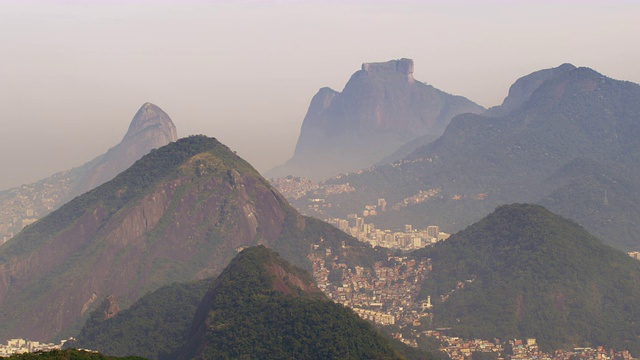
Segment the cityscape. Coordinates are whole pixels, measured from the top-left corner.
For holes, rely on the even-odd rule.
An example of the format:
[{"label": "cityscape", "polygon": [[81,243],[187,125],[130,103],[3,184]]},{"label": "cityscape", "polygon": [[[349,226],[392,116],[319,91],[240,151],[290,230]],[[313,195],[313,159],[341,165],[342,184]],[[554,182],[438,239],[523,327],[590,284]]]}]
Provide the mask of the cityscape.
[{"label": "cityscape", "polygon": [[[426,278],[433,269],[430,258],[419,262],[406,256],[390,256],[386,261],[376,262],[372,270],[357,266],[352,270],[344,263],[338,262],[337,249],[333,249],[322,242],[313,245],[313,250],[308,257],[313,262],[313,275],[320,289],[332,300],[350,308],[362,318],[384,327],[391,327],[393,337],[412,347],[418,347],[419,339],[429,337],[437,339],[441,345],[439,350],[444,352],[453,360],[462,360],[471,358],[479,353],[489,354],[491,359],[530,360],[568,360],[572,359],[607,360],[635,360],[627,350],[618,351],[600,346],[593,348],[575,348],[571,350],[556,349],[551,353],[541,352],[535,339],[467,339],[446,335],[448,329],[428,329],[433,316],[432,311],[433,305],[430,295],[422,300],[418,299],[421,289],[419,283]],[[474,278],[459,282],[457,287],[436,301],[445,301],[455,291],[474,281]]]},{"label": "cityscape", "polygon": [[19,354],[41,352],[45,352],[53,350],[60,350],[68,340],[62,340],[59,344],[49,343],[42,343],[37,341],[33,341],[22,339],[9,339],[6,345],[0,344],[0,357],[7,357],[15,354]]}]

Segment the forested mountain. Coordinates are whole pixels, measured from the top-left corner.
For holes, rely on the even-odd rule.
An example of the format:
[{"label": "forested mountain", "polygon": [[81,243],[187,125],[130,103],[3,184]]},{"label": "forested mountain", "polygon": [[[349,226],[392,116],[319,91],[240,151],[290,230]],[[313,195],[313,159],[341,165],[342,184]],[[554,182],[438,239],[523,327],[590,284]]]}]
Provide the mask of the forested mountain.
[{"label": "forested mountain", "polygon": [[632,220],[640,215],[640,121],[640,85],[611,79],[588,68],[578,68],[565,64],[558,68],[535,73],[517,81],[504,104],[490,115],[463,114],[455,117],[440,138],[419,148],[399,162],[332,179],[327,184],[349,184],[356,191],[327,198],[334,205],[332,209],[338,215],[359,211],[366,204],[375,204],[378,197],[384,197],[391,208],[422,191],[434,190],[437,195],[382,214],[375,220],[380,226],[396,228],[406,223],[421,224],[426,219],[450,232],[458,230],[488,214],[497,205],[515,202],[540,202],[562,215],[575,220],[604,241],[619,248],[632,250],[640,248],[640,222]]},{"label": "forested mountain", "polygon": [[402,59],[379,63],[364,63],[360,71],[353,74],[342,92],[323,87],[313,98],[303,122],[301,132],[292,158],[286,163],[267,172],[268,177],[302,176],[317,180],[342,173],[372,166],[411,140],[421,136],[437,137],[442,133],[452,117],[465,112],[479,113],[485,111],[482,107],[463,97],[448,94],[413,78],[414,62],[410,59]]},{"label": "forested mountain", "polygon": [[145,103],[134,116],[127,132],[121,142],[101,155],[89,162],[75,168],[57,173],[45,179],[18,187],[0,191],[0,245],[3,238],[10,238],[31,222],[43,217],[72,199],[112,179],[118,174],[128,168],[137,160],[148,153],[153,149],[161,147],[177,139],[176,127],[166,113],[154,104]]},{"label": "forested mountain", "polygon": [[434,304],[433,323],[435,327],[452,327],[451,332],[464,337],[490,338],[536,338],[541,346],[547,350],[565,347],[603,346],[610,348],[631,350],[637,355],[640,351],[640,323],[636,320],[640,309],[640,262],[617,250],[605,245],[574,222],[556,215],[538,205],[514,204],[499,207],[487,217],[452,236],[445,242],[414,252],[417,258],[430,258],[433,269],[423,286],[423,297],[430,295]]},{"label": "forested mountain", "polygon": [[366,262],[376,252],[328,224],[299,215],[251,166],[218,141],[204,136],[191,136],[153,151],[111,181],[73,200],[26,229],[0,248],[0,338],[15,337],[44,340],[74,335],[102,298],[112,295],[124,310],[147,292],[177,281],[191,281],[217,275],[243,247],[260,244],[274,248],[298,265],[309,267],[308,253],[312,242],[322,239],[338,248],[340,243],[354,244],[344,249],[345,262]]},{"label": "forested mountain", "polygon": [[[119,355],[132,354],[147,356],[152,359],[220,359],[224,358],[317,359],[343,358],[348,359],[397,359],[402,358],[373,327],[350,310],[327,299],[316,286],[309,273],[288,263],[273,251],[262,246],[242,250],[216,280],[197,283],[164,287],[144,297],[130,308],[107,320],[101,320],[101,311],[95,312],[79,336],[77,345],[100,349],[103,353]],[[194,306],[194,300],[200,296],[199,305]],[[209,289],[203,294],[205,285]]]},{"label": "forested mountain", "polygon": [[166,285],[138,299],[131,307],[113,314],[107,310],[113,306],[110,299],[105,299],[101,305],[93,311],[74,342],[68,345],[74,347],[96,350],[102,353],[117,356],[125,356],[134,354],[148,359],[171,360],[175,359],[179,350],[186,342],[188,338],[188,332],[197,308],[202,299],[214,282],[213,277],[199,281]]}]

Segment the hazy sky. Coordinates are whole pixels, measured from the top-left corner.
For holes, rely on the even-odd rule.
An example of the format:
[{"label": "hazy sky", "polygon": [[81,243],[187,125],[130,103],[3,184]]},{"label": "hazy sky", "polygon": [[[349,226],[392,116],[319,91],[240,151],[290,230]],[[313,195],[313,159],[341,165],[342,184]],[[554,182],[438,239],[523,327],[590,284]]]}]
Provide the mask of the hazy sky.
[{"label": "hazy sky", "polygon": [[479,0],[449,1],[111,1],[0,1],[0,155],[0,189],[31,182],[88,161],[121,141],[136,110],[147,100],[163,108],[174,121],[180,137],[200,133],[218,138],[262,171],[284,162],[291,156],[311,97],[324,85],[341,91],[352,73],[359,70],[361,63],[409,57],[415,60],[415,78],[452,94],[462,95],[486,107],[500,104],[514,80],[531,72],[569,62],[579,66],[588,66],[612,78],[640,82],[640,1],[483,1]]}]

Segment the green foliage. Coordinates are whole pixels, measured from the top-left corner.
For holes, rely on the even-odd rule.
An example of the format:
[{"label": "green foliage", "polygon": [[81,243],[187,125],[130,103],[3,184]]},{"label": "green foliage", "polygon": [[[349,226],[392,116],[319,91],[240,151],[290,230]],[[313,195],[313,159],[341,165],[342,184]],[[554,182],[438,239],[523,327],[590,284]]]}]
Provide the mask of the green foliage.
[{"label": "green foliage", "polygon": [[[202,358],[230,359],[245,358],[262,358],[287,359],[293,358],[310,359],[342,358],[371,359],[401,358],[369,323],[361,319],[350,310],[328,300],[313,286],[314,282],[309,273],[283,260],[277,253],[262,246],[244,249],[222,273],[217,279],[188,284],[175,284],[161,288],[145,296],[128,309],[107,320],[101,319],[99,310],[93,313],[73,346],[87,347],[112,355],[133,354],[151,359]],[[275,289],[275,269],[282,269],[286,289]],[[300,285],[314,290],[303,290]]]},{"label": "green foliage", "polygon": [[491,338],[533,337],[545,349],[585,345],[602,345],[619,349],[637,349],[640,324],[635,320],[640,312],[640,264],[623,253],[606,246],[575,223],[560,217],[537,205],[515,204],[497,208],[493,214],[453,236],[444,243],[415,252],[415,256],[432,258],[433,270],[423,287],[422,297],[430,295],[434,301],[442,295],[450,295],[445,302],[435,301],[434,325],[438,327],[452,327],[454,333],[466,337]]},{"label": "green foliage", "polygon": [[333,269],[329,272],[328,277],[328,281],[332,284],[336,286],[342,286],[343,269],[339,268],[337,269]]},{"label": "green foliage", "polygon": [[295,297],[273,289],[273,275],[267,270],[270,265],[278,265],[297,277],[304,273],[282,260],[272,251],[260,246],[244,250],[221,275],[199,308],[192,334],[194,340],[187,346],[181,358],[222,359],[250,359],[267,357],[273,359],[327,359],[334,358],[357,359],[374,359],[401,358],[392,348],[372,327],[369,323],[361,319],[350,310],[328,300],[320,293],[299,293]]},{"label": "green foliage", "polygon": [[418,349],[405,344],[399,340],[393,337],[393,333],[398,332],[399,328],[397,325],[390,325],[382,326],[378,325],[377,329],[387,338],[394,349],[399,352],[408,360],[448,360],[450,359],[446,352],[440,351],[441,343],[438,339],[430,336],[419,336],[417,339]]},{"label": "green foliage", "polygon": [[498,353],[494,352],[487,352],[476,351],[472,352],[472,360],[497,360],[498,358]]},{"label": "green foliage", "polygon": [[41,359],[62,360],[114,360],[118,359],[125,360],[144,360],[144,358],[132,356],[120,357],[105,356],[99,353],[96,353],[73,349],[66,350],[54,350],[47,352],[43,352],[29,353],[13,355],[7,358],[11,360],[37,360]]},{"label": "green foliage", "polygon": [[151,359],[175,359],[175,353],[187,339],[187,334],[198,305],[204,295],[213,282],[212,278],[193,283],[175,284],[165,286],[144,296],[129,308],[120,312],[113,318],[106,320],[102,319],[102,306],[93,312],[78,336],[76,342],[72,346],[96,350],[114,356],[124,356],[134,354]]}]

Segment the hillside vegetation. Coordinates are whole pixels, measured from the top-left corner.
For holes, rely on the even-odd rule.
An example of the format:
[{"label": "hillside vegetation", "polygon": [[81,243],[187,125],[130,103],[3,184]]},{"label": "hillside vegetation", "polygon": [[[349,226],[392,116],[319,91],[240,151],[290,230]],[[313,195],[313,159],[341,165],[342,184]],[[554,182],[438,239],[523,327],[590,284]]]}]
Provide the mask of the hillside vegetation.
[{"label": "hillside vegetation", "polygon": [[415,256],[432,258],[433,271],[424,285],[423,296],[431,295],[434,300],[434,327],[452,327],[453,333],[463,336],[490,339],[495,337],[504,339],[534,337],[546,350],[574,346],[592,346],[601,345],[618,349],[629,349],[638,354],[640,350],[640,324],[637,320],[640,309],[640,263],[625,254],[603,244],[574,222],[560,217],[537,205],[515,204],[502,206],[481,221],[454,235],[444,243],[416,252]]},{"label": "hillside vegetation", "polygon": [[[349,309],[328,300],[316,286],[308,272],[285,261],[275,252],[263,246],[244,249],[215,280],[190,284],[177,284],[162,288],[144,297],[130,308],[107,320],[101,321],[95,312],[79,336],[77,346],[91,346],[107,354],[118,355],[134,354],[156,359],[224,359],[259,358],[282,359],[329,359],[333,358],[356,359],[385,359],[402,358],[383,336],[374,330],[371,324],[361,319]],[[201,299],[196,311],[194,299],[199,295]],[[207,293],[202,297],[205,284],[208,288]]]}]

